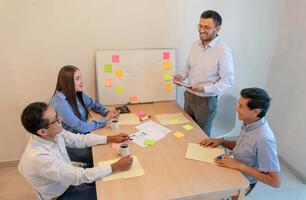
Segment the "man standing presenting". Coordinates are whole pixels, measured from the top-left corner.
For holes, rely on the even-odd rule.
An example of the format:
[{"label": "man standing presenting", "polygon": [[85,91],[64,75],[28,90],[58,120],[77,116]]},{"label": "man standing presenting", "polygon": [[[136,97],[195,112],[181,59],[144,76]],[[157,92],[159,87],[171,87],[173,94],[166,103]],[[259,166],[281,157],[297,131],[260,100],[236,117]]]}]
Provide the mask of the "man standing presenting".
[{"label": "man standing presenting", "polygon": [[201,17],[198,26],[200,40],[193,43],[187,61],[185,68],[179,73],[174,76],[174,81],[182,81],[188,78],[190,87],[184,92],[185,100],[184,109],[196,122],[208,136],[210,136],[213,120],[216,114],[217,106],[217,97],[223,90],[233,85],[234,81],[234,73],[233,60],[231,50],[222,43],[217,35],[221,31],[222,18],[216,11],[208,10],[201,14]]}]

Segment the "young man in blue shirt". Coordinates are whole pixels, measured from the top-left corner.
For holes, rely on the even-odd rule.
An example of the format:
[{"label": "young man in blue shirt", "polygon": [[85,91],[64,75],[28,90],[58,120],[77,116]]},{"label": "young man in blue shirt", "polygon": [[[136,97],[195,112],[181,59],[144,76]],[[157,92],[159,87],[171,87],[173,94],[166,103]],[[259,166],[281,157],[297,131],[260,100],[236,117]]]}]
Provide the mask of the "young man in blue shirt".
[{"label": "young man in blue shirt", "polygon": [[260,181],[273,187],[280,187],[280,175],[279,177],[280,169],[277,153],[277,144],[273,133],[265,117],[265,115],[269,108],[270,102],[270,98],[265,90],[258,88],[248,88],[242,90],[240,99],[236,109],[239,120],[243,121],[243,124],[239,138],[237,141],[232,141],[221,139],[206,139],[200,142],[201,145],[205,147],[216,147],[220,145],[232,150],[234,158],[225,155],[220,159],[216,159],[215,162],[220,166],[240,170],[246,177],[250,183],[249,191],[247,193],[253,188],[257,181]]}]

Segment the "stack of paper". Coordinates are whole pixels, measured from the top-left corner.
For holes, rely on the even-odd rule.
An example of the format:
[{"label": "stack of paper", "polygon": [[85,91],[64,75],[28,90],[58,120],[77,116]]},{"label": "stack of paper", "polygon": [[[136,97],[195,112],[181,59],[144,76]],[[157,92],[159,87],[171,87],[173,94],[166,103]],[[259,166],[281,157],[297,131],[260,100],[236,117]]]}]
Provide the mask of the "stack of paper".
[{"label": "stack of paper", "polygon": [[139,130],[139,131],[134,134],[130,135],[130,136],[133,140],[133,142],[143,147],[144,147],[148,146],[144,144],[146,140],[148,140],[149,139],[154,141],[155,142],[166,136],[167,134],[171,132],[171,130],[167,128],[162,126],[155,122],[151,120],[135,127]]},{"label": "stack of paper", "polygon": [[224,154],[224,149],[218,148],[204,147],[199,144],[191,143],[189,143],[188,146],[186,154],[186,158],[191,159],[202,161],[214,164],[216,163],[214,161],[216,157],[222,154]]},{"label": "stack of paper", "polygon": [[159,122],[163,125],[171,125],[187,123],[189,122],[182,113],[175,113],[173,114],[163,114],[155,115]]},{"label": "stack of paper", "polygon": [[[145,175],[145,173],[139,161],[136,156],[132,156],[133,158],[133,163],[130,169],[126,171],[117,172],[113,173],[110,175],[103,178],[102,181],[107,181],[119,179],[124,178],[130,178]],[[98,166],[105,166],[110,165],[119,160],[120,159],[112,159],[114,160],[110,160],[101,162],[98,163]]]},{"label": "stack of paper", "polygon": [[132,113],[128,113],[124,114],[120,114],[119,119],[119,124],[122,125],[135,125],[140,124],[140,121],[137,115]]}]

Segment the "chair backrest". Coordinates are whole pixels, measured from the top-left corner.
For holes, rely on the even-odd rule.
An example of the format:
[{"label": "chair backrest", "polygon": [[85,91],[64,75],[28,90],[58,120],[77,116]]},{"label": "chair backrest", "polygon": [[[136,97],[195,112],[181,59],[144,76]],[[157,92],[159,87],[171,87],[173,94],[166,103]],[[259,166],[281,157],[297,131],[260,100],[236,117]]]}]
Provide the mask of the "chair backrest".
[{"label": "chair backrest", "polygon": [[[213,122],[212,129],[212,137],[218,137],[222,136],[227,135],[233,131],[236,127],[237,125],[240,129],[240,124],[241,124],[237,118],[237,114],[236,114],[235,110],[238,100],[236,97],[231,94],[229,94],[225,93],[219,97],[218,103],[217,114]],[[237,135],[238,133],[239,135],[239,129],[238,131]]]}]

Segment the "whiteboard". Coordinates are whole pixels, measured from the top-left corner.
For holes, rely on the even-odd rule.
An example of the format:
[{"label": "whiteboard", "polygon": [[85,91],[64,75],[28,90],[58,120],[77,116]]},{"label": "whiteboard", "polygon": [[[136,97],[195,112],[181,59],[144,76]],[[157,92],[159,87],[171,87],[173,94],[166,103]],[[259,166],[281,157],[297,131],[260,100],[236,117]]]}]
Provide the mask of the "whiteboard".
[{"label": "whiteboard", "polygon": [[112,105],[129,103],[142,103],[162,101],[175,100],[176,98],[176,90],[172,80],[173,75],[175,72],[175,49],[129,49],[125,50],[95,50],[96,74],[96,80],[98,99],[99,102],[104,105]]}]

